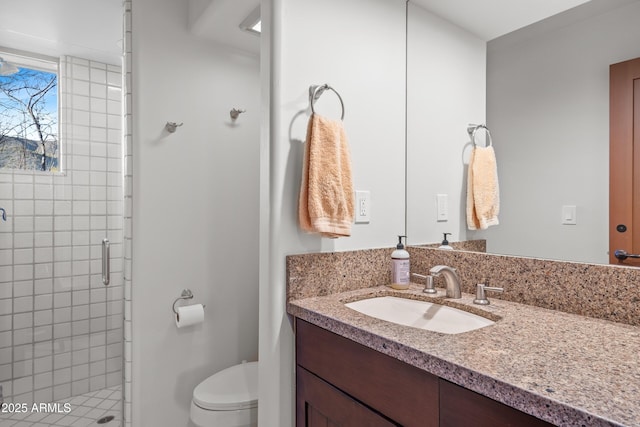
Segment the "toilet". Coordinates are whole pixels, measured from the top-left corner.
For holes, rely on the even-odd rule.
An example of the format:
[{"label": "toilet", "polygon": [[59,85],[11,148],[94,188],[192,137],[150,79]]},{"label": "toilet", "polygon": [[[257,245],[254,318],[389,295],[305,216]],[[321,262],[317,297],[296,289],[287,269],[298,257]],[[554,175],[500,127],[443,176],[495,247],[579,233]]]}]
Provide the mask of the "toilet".
[{"label": "toilet", "polygon": [[257,427],[258,393],[258,362],[249,362],[233,366],[223,370],[207,378],[194,388],[190,412],[190,419],[198,427]]}]

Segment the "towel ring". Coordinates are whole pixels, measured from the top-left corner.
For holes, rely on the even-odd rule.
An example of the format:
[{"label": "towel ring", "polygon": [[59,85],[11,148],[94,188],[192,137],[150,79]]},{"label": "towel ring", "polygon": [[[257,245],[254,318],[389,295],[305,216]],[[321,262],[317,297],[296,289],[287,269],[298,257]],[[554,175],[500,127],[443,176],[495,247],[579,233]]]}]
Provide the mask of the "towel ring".
[{"label": "towel ring", "polygon": [[334,92],[337,96],[340,102],[342,111],[341,120],[344,120],[345,110],[343,101],[339,93],[333,88],[327,84],[322,85],[314,85],[310,86],[309,91],[310,104],[312,113],[315,113],[314,106],[315,101],[320,98],[320,97],[325,90],[330,90]]},{"label": "towel ring", "polygon": [[480,125],[470,124],[468,128],[467,129],[468,134],[470,135],[471,141],[476,148],[478,145],[475,139],[476,132],[480,129],[484,129],[486,132],[488,139],[486,143],[485,147],[489,147],[492,146],[492,140],[490,132],[487,126],[483,124]]}]

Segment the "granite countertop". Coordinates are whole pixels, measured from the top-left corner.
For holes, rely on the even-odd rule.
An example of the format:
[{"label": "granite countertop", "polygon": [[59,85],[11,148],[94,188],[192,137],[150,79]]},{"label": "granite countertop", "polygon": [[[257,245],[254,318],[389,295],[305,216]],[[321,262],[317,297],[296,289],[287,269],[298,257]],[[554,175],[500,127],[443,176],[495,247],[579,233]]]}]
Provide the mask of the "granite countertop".
[{"label": "granite countertop", "polygon": [[289,301],[287,307],[288,313],[471,390],[559,426],[640,426],[640,327],[632,326],[500,300],[490,295],[491,305],[482,307],[472,304],[473,295],[465,294],[458,300],[443,299],[444,292],[440,289],[436,301],[459,307],[498,321],[494,325],[461,334],[449,335],[403,326],[370,317],[345,307],[344,303],[375,296],[390,295],[429,301],[435,299],[421,292],[422,286],[412,284],[408,291],[396,291],[385,286]]}]

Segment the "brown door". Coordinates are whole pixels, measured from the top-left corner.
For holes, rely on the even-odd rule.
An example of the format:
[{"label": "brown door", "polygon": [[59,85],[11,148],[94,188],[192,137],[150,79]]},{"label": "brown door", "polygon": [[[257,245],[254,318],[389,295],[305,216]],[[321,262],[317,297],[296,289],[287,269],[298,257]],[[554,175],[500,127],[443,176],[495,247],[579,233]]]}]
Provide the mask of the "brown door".
[{"label": "brown door", "polygon": [[640,58],[610,65],[610,179],[609,240],[609,263],[640,266],[640,258],[629,257],[624,260],[615,257],[616,251],[624,250],[629,254],[640,254]]}]

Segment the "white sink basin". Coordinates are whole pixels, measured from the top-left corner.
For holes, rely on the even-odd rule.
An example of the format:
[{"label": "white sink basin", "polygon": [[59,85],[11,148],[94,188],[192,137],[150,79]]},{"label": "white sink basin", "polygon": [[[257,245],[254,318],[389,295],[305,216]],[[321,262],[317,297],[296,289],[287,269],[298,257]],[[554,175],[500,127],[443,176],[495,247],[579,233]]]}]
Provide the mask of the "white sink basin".
[{"label": "white sink basin", "polygon": [[480,316],[461,310],[447,306],[427,302],[389,296],[383,296],[361,300],[345,304],[347,307],[369,316],[402,325],[448,334],[456,334],[470,331],[494,324],[495,322]]}]

